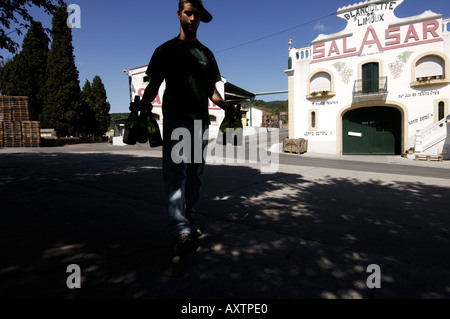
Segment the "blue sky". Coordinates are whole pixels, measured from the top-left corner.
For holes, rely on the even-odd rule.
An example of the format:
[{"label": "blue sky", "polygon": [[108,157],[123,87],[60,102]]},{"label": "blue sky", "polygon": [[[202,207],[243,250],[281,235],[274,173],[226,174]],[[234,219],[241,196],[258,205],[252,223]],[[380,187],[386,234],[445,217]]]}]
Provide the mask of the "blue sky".
[{"label": "blue sky", "polygon": [[[244,0],[204,0],[204,4],[214,17],[210,24],[201,24],[198,32],[199,40],[214,52],[222,74],[230,82],[254,93],[287,90],[287,75],[283,72],[287,68],[289,39],[293,39],[293,47],[306,46],[320,34],[328,34],[338,32],[345,28],[346,23],[335,15],[338,8],[355,3],[355,0],[332,0],[310,1],[288,0],[268,1]],[[111,105],[111,113],[128,113],[129,101],[128,81],[122,70],[147,65],[155,47],[179,34],[179,22],[176,15],[178,1],[172,0],[129,1],[83,0],[67,1],[81,7],[81,28],[72,30],[75,59],[79,74],[81,88],[87,78],[90,82],[98,74],[106,87],[108,99]],[[445,18],[450,16],[450,5],[447,1],[437,0],[406,0],[395,12],[398,17],[406,17],[420,14],[427,10],[442,14]],[[38,9],[31,9],[32,15],[47,27],[51,28],[51,18]],[[266,101],[287,99],[287,93],[258,97]],[[4,50],[0,50],[0,55],[8,58],[12,55]],[[16,39],[21,44],[21,37]]]}]

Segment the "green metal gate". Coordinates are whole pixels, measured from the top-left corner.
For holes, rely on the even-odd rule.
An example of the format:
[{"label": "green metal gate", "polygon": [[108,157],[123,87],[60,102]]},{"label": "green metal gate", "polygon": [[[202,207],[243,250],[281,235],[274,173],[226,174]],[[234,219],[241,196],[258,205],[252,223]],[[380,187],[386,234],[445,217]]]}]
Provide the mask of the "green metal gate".
[{"label": "green metal gate", "polygon": [[343,154],[346,155],[401,155],[401,114],[397,109],[388,107],[367,107],[350,111],[345,114],[343,118]]}]

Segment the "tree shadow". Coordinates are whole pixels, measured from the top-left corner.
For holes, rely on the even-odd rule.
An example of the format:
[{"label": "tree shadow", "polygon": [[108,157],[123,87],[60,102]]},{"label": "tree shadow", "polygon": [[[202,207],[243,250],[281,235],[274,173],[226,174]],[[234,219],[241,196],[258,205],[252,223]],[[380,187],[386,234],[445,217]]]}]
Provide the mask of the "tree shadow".
[{"label": "tree shadow", "polygon": [[[251,298],[265,299],[386,298],[450,298],[449,216],[445,209],[450,193],[448,187],[399,181],[363,180],[328,176],[313,179],[297,174],[280,173],[272,175],[261,175],[258,169],[244,166],[208,165],[199,211],[199,220],[206,234],[200,241],[201,248],[194,254],[180,258],[174,258],[171,239],[165,234],[166,218],[164,211],[161,165],[160,158],[103,153],[91,154],[59,153],[43,153],[2,154],[0,161],[0,219],[0,247],[7,257],[0,260],[0,296],[7,298],[102,298],[188,299]],[[80,265],[82,272],[82,289],[68,289],[66,283],[68,277],[67,268],[70,264]],[[381,289],[369,289],[366,284],[368,276],[367,267],[372,264],[380,265],[382,276]]]}]

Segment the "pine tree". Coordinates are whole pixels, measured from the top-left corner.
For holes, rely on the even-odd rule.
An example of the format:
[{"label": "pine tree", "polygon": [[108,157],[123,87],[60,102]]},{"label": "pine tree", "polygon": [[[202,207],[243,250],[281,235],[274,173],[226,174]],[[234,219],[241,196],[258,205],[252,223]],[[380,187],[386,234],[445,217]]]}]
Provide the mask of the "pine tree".
[{"label": "pine tree", "polygon": [[92,85],[87,78],[81,92],[81,104],[80,131],[85,136],[93,138],[94,140],[98,137],[102,137],[108,130],[110,123],[110,105],[107,101],[106,90],[99,76],[95,76],[93,80]]},{"label": "pine tree", "polygon": [[66,22],[68,17],[66,8],[62,7],[58,7],[55,12],[52,22],[52,29],[51,34],[52,38],[51,49],[48,56],[47,65],[47,78],[45,88],[44,110],[40,117],[41,127],[54,128],[58,136],[76,135],[81,111],[80,94],[79,74],[75,64],[74,51],[72,43],[72,31],[67,26]]},{"label": "pine tree", "polygon": [[107,100],[107,96],[105,88],[99,75],[94,77],[91,88],[92,93],[92,97],[94,108],[94,112],[96,121],[96,125],[94,134],[100,137],[104,135],[108,130],[111,121],[109,111],[110,113],[110,104]]},{"label": "pine tree", "polygon": [[[23,34],[21,30],[30,26],[28,23],[32,23],[34,21],[27,9],[33,6],[36,6],[44,9],[46,14],[53,14],[57,5],[64,6],[66,1],[62,0],[51,1],[53,0],[21,0],[19,1],[1,1],[0,12],[0,49],[6,49],[11,53],[15,54],[17,52],[18,44],[9,35],[13,33],[19,35]],[[18,27],[13,31],[8,31],[13,24],[18,24]]]},{"label": "pine tree", "polygon": [[19,59],[19,55],[15,55],[14,57],[6,62],[3,67],[2,73],[2,77],[0,83],[0,89],[3,95],[12,96],[18,96],[16,88],[20,85],[20,79],[18,79],[18,75],[20,75],[20,73],[18,65],[20,64]]},{"label": "pine tree", "polygon": [[94,134],[95,130],[95,116],[93,112],[94,106],[92,95],[91,87],[91,83],[86,79],[85,83],[81,92],[81,110],[79,126],[79,130],[83,136],[90,136]]},{"label": "pine tree", "polygon": [[27,64],[25,73],[28,78],[24,81],[29,89],[30,93],[27,95],[30,99],[30,116],[32,121],[37,121],[42,112],[44,101],[44,90],[46,79],[46,73],[47,61],[49,50],[49,44],[50,40],[45,32],[41,22],[33,22],[23,41],[21,56],[22,54]]},{"label": "pine tree", "polygon": [[21,52],[5,65],[5,72],[1,87],[2,93],[11,96],[27,96],[30,100],[30,117],[33,121],[38,120],[39,115],[42,111],[43,105],[43,89],[45,84],[47,59],[49,48],[49,39],[42,26],[42,22],[33,22],[29,30],[24,38]]},{"label": "pine tree", "polygon": [[4,75],[4,70],[5,62],[4,60],[0,60],[0,93],[4,92],[2,91]]}]

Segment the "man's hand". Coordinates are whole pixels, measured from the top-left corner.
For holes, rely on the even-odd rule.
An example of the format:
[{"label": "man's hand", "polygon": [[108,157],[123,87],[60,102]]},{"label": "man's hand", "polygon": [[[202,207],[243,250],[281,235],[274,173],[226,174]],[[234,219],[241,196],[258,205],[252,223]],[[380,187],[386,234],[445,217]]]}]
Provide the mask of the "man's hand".
[{"label": "man's hand", "polygon": [[152,104],[149,100],[143,99],[142,99],[140,103],[140,105],[143,111],[144,110],[149,111],[149,112],[153,109],[153,105]]},{"label": "man's hand", "polygon": [[225,109],[226,115],[230,115],[234,117],[240,117],[242,116],[242,112],[230,104],[227,104],[227,108]]},{"label": "man's hand", "polygon": [[138,102],[136,98],[135,102],[130,103],[130,111],[139,111],[137,112],[144,111],[151,111],[153,107],[149,100],[144,99],[139,101]]}]

